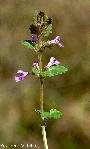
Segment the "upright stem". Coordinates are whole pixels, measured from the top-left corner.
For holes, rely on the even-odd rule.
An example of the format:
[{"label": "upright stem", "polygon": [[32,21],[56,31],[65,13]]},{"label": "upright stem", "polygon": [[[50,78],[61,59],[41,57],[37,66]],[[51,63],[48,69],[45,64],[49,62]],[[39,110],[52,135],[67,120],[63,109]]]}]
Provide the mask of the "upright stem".
[{"label": "upright stem", "polygon": [[[38,56],[39,63],[40,71],[40,108],[42,113],[44,111],[43,106],[43,80],[42,71],[43,73],[42,66],[42,53],[40,52]],[[44,125],[40,127],[42,127],[42,133],[44,145],[44,149],[48,149],[48,147],[46,135],[45,126]]]},{"label": "upright stem", "polygon": [[42,53],[39,53],[38,57],[39,61],[40,73],[40,107],[42,113],[43,111],[43,83],[42,70]]}]

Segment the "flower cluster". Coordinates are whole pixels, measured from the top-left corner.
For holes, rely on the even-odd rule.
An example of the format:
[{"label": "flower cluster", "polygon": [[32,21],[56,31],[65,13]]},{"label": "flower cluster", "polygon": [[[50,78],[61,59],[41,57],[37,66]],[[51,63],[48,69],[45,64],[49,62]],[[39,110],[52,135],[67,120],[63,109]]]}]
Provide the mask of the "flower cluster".
[{"label": "flower cluster", "polygon": [[61,47],[65,47],[61,44],[60,40],[60,36],[56,36],[56,38],[52,40],[47,42],[49,45],[52,44],[56,44]]},{"label": "flower cluster", "polygon": [[[33,75],[33,73],[25,72],[21,70],[18,70],[16,76],[15,77],[15,81],[18,82],[24,80],[27,75],[29,74]],[[57,60],[55,59],[57,58],[51,57],[49,62],[46,67],[45,65],[45,68],[49,69],[51,67],[57,65],[59,65],[61,63]],[[32,65],[33,68],[38,69],[39,69],[39,66],[38,61],[34,61]]]}]

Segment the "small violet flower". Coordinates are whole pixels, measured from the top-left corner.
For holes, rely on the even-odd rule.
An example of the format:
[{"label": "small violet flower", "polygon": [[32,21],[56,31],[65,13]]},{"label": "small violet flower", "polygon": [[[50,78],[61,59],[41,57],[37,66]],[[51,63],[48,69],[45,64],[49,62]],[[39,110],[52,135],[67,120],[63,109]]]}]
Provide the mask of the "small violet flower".
[{"label": "small violet flower", "polygon": [[18,82],[24,80],[25,77],[27,76],[28,72],[25,72],[21,70],[18,70],[16,76],[15,77],[15,81]]},{"label": "small violet flower", "polygon": [[60,36],[56,36],[56,38],[50,41],[48,41],[48,44],[56,44],[61,47],[65,47],[61,44],[60,40]]},{"label": "small violet flower", "polygon": [[39,68],[39,66],[38,61],[34,61],[32,65],[32,67],[33,67],[37,69]]},{"label": "small violet flower", "polygon": [[49,62],[47,66],[45,67],[48,68],[55,65],[59,65],[61,63],[53,57],[51,57]]},{"label": "small violet flower", "polygon": [[37,38],[38,37],[34,34],[32,34],[31,39],[32,42],[36,42]]}]

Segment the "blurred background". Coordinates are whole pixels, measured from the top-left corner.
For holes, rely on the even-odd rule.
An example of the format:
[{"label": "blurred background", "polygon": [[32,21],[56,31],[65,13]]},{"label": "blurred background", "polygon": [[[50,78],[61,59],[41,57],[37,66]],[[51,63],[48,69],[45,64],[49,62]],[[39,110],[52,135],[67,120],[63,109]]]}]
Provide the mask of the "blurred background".
[{"label": "blurred background", "polygon": [[[47,50],[43,58],[44,64],[45,66],[49,61],[50,57],[52,56],[61,61],[61,64],[68,67],[69,71],[65,75],[57,76],[56,77],[47,79],[44,84],[44,106],[46,111],[52,108],[56,108],[59,110],[63,111],[63,115],[61,119],[57,120],[49,120],[46,127],[49,147],[49,149],[90,149],[90,116],[89,118],[90,110],[90,54],[89,49],[90,45],[89,38],[90,40],[89,27],[90,23],[89,12],[89,0],[44,0],[5,0],[0,0],[0,144],[8,145],[8,149],[11,144],[16,144],[18,149],[20,144],[32,144],[33,145],[32,149],[34,149],[36,144],[37,148],[43,149],[43,145],[40,125],[39,123],[37,114],[34,111],[34,109],[39,109],[39,81],[32,77],[28,77],[23,81],[19,83],[15,82],[14,78],[18,69],[22,69],[24,71],[30,71],[33,61],[38,59],[37,58],[36,54],[31,50],[21,45],[21,40],[28,39],[30,38],[29,29],[28,31],[29,26],[32,22],[32,18],[36,10],[39,11],[45,11],[48,16],[52,17],[53,21],[53,33],[50,39],[52,39],[58,35],[59,35],[63,38],[61,40],[64,46],[63,49],[56,46],[51,50]],[[0,149],[2,148],[0,145]]]}]

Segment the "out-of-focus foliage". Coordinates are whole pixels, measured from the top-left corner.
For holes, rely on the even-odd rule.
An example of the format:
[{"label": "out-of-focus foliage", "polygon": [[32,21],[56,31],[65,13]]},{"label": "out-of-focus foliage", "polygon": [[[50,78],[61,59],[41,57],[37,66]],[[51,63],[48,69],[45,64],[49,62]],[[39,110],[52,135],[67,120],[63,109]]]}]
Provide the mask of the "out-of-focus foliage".
[{"label": "out-of-focus foliage", "polygon": [[64,48],[62,49],[57,46],[51,49],[45,49],[45,55],[43,55],[43,66],[47,66],[46,65],[50,58],[52,56],[60,60],[61,64],[65,65],[70,70],[64,75],[58,76],[54,78],[48,79],[44,81],[44,87],[45,91],[44,96],[44,101],[45,111],[49,111],[53,107],[60,110],[64,112],[62,118],[56,121],[49,121],[46,128],[48,132],[47,135],[49,139],[49,148],[54,149],[90,149],[90,111],[90,47],[90,40],[89,27],[90,23],[89,14],[89,0],[55,0],[49,1],[47,0],[43,1],[39,0],[35,1],[31,0],[0,0],[0,144],[4,144],[8,145],[13,144],[21,144],[31,143],[40,147],[40,149],[43,149],[43,145],[40,131],[42,130],[39,125],[37,115],[33,112],[34,108],[39,109],[39,89],[38,80],[31,77],[26,79],[18,84],[15,82],[14,77],[18,69],[23,69],[24,71],[31,70],[33,61],[37,59],[36,54],[32,51],[20,44],[25,39],[31,40],[29,26],[31,24],[33,15],[35,11],[44,11],[53,19],[52,22],[53,26],[52,35],[49,40],[53,39],[58,35],[61,35]]}]

